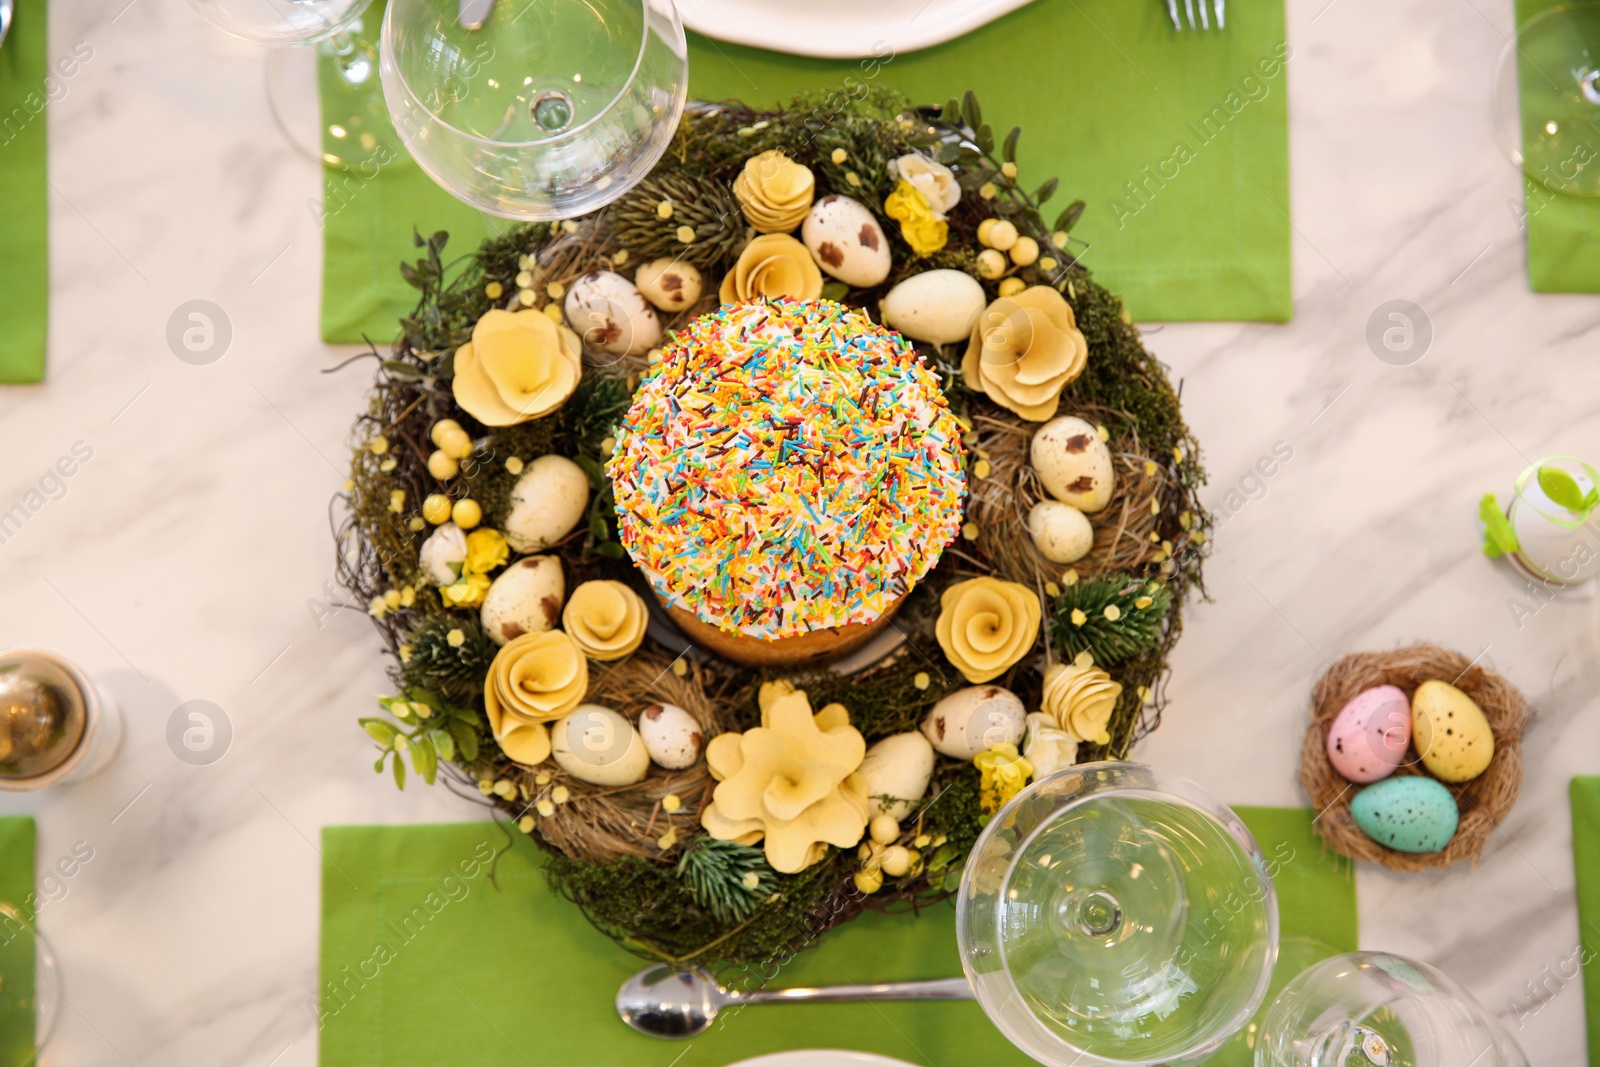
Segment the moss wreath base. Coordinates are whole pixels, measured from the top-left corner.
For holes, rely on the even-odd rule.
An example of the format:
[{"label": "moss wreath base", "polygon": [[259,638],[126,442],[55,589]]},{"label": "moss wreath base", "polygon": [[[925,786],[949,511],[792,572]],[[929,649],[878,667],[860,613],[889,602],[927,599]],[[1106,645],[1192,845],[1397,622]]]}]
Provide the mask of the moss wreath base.
[{"label": "moss wreath base", "polygon": [[[867,742],[916,728],[940,697],[967,684],[946,661],[933,635],[940,591],[958,580],[988,574],[1037,590],[1046,616],[1036,648],[995,682],[1038,709],[1045,665],[1089,656],[1123,685],[1103,744],[1081,743],[1077,761],[1119,758],[1160,722],[1167,657],[1180,632],[1184,595],[1200,583],[1207,523],[1194,498],[1205,472],[1164,367],[1145,349],[1123,306],[1072,256],[1080,200],[1046,226],[1041,210],[1057,189],[1053,179],[1029,191],[1018,182],[1016,128],[998,144],[971,93],[940,110],[912,110],[903,98],[874,90],[857,98],[801,97],[782,110],[758,112],[736,104],[691,107],[655,172],[611,207],[567,223],[524,225],[447,264],[444,233],[416,240],[422,256],[401,271],[421,295],[389,357],[380,360],[368,408],[352,429],[352,473],[337,531],[341,582],[370,609],[387,648],[398,696],[383,702],[388,715],[361,720],[379,747],[376,771],[446,782],[496,808],[548,852],[547,877],[596,926],[641,957],[719,971],[792,952],[865,908],[917,908],[948,897],[985,818],[975,765],[939,756],[930,790],[902,824],[902,843],[920,854],[911,870],[868,895],[857,886],[858,850],[837,848],[795,875],[772,871],[759,848],[708,838],[697,820],[713,789],[703,758],[687,771],[653,767],[638,785],[604,788],[574,780],[549,761],[532,768],[511,761],[494,742],[484,710],[483,683],[496,650],[474,610],[447,608],[417,558],[430,528],[417,509],[432,494],[478,502],[484,528],[500,528],[522,465],[551,452],[575,459],[593,482],[588,519],[556,547],[569,591],[585,580],[610,577],[647,590],[619,544],[603,460],[647,360],[587,355],[576,392],[553,414],[503,429],[480,425],[453,400],[453,354],[491,307],[547,307],[578,276],[597,269],[626,273],[657,256],[676,256],[700,268],[708,291],[696,305],[662,319],[668,333],[717,305],[716,284],[749,238],[731,184],[748,158],[774,148],[812,169],[816,195],[845,194],[871,209],[891,242],[893,269],[882,286],[854,290],[832,281],[822,295],[873,311],[895,282],[930,268],[956,268],[979,278],[979,223],[1004,218],[1044,250],[1037,260],[981,281],[991,301],[1006,278],[1055,287],[1069,302],[1089,350],[1086,370],[1063,390],[1060,409],[1103,428],[1119,476],[1111,505],[1093,515],[1095,549],[1072,567],[1047,562],[1032,545],[1025,516],[1043,494],[1027,456],[1038,427],[965,387],[958,367],[965,346],[916,346],[967,427],[967,530],[906,602],[896,621],[908,640],[884,659],[847,678],[826,668],[793,673],[744,669],[697,650],[683,657],[651,638],[626,660],[592,664],[586,700],[634,715],[653,701],[684,706],[711,736],[757,724],[759,685],[780,676],[808,692],[813,709],[840,701]],[[961,188],[943,249],[918,256],[884,209],[892,160],[915,151],[948,166]],[[472,451],[448,480],[430,474],[431,426],[454,418],[472,438]]]}]

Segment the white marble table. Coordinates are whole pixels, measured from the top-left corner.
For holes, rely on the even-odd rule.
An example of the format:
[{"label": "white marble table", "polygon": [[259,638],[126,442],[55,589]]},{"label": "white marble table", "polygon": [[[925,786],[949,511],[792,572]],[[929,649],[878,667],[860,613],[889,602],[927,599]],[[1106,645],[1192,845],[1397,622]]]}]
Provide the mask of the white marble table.
[{"label": "white marble table", "polygon": [[[345,429],[364,391],[364,372],[318,374],[347,352],[317,344],[319,172],[285,147],[265,110],[260,53],[211,30],[180,0],[56,0],[51,18],[52,55],[84,41],[94,52],[51,109],[52,325],[49,383],[0,391],[0,511],[81,440],[94,455],[0,552],[0,646],[35,642],[63,649],[101,677],[126,705],[129,731],[121,758],[105,775],[55,793],[0,799],[0,811],[38,814],[42,865],[87,842],[94,855],[41,914],[64,962],[69,1007],[46,1064],[297,1067],[314,1063],[320,827],[328,823],[457,820],[479,813],[441,789],[395,789],[371,773],[367,739],[353,724],[385,687],[375,633],[357,610],[316,619],[333,573],[326,503],[343,479]],[[1480,492],[1504,489],[1526,460],[1557,451],[1600,456],[1600,362],[1593,357],[1600,302],[1530,294],[1516,217],[1520,179],[1495,148],[1486,119],[1491,72],[1511,23],[1510,0],[1290,0],[1295,313],[1292,325],[1177,325],[1151,331],[1151,343],[1185,380],[1186,412],[1207,448],[1213,508],[1281,441],[1294,454],[1224,526],[1208,574],[1213,601],[1193,608],[1178,656],[1167,723],[1138,754],[1210,785],[1225,801],[1303,804],[1293,777],[1311,679],[1338,654],[1426,637],[1484,657],[1535,700],[1522,800],[1478,867],[1404,878],[1364,866],[1359,875],[1362,942],[1438,963],[1505,1018],[1537,1064],[1580,1064],[1585,1046],[1580,982],[1555,979],[1578,945],[1566,786],[1571,774],[1600,770],[1594,603],[1568,596],[1516,625],[1517,582],[1480,555],[1472,518]],[[1436,333],[1430,352],[1411,367],[1380,363],[1363,339],[1369,313],[1396,297],[1426,308]],[[164,340],[172,309],[196,297],[218,303],[233,323],[231,350],[209,367],[180,363]],[[234,730],[226,758],[199,768],[176,760],[164,737],[171,710],[192,698],[219,704]]]}]

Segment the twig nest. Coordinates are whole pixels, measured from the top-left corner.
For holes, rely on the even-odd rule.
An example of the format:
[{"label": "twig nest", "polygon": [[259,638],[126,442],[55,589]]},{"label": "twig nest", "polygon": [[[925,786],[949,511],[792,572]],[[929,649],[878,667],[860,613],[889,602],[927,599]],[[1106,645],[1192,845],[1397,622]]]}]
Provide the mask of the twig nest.
[{"label": "twig nest", "polygon": [[814,177],[810,169],[777,150],[770,150],[751,157],[733,183],[733,190],[746,219],[759,234],[787,234],[800,226],[811,206],[814,194]]},{"label": "twig nest", "polygon": [[975,686],[955,691],[942,698],[930,711],[921,728],[923,734],[938,752],[965,762],[997,745],[1019,743],[1024,738],[1026,727],[1026,711],[1021,701],[1013,692],[998,686]]},{"label": "twig nest", "polygon": [[[1088,357],[1087,341],[1075,324],[1073,309],[1059,292],[1050,286],[1034,285],[1017,294],[993,301],[974,326],[961,368],[967,388],[984,392],[991,400],[1029,421],[1044,422],[1056,414],[1062,389],[1082,373]],[[1000,254],[988,249],[981,257]]]},{"label": "twig nest", "polygon": [[802,241],[819,266],[830,275],[852,287],[867,288],[881,284],[888,276],[892,266],[889,244],[881,227],[869,210],[857,201],[840,195],[829,195],[816,202],[811,208],[802,227]]},{"label": "twig nest", "polygon": [[587,350],[615,355],[640,355],[659,344],[662,334],[660,322],[653,309],[633,282],[619,274],[608,271],[590,271],[573,282],[565,297],[564,312],[569,323],[578,333]]},{"label": "twig nest", "polygon": [[628,655],[637,649],[643,641],[648,623],[647,609],[641,597],[624,583],[613,580],[594,580],[580,584],[568,602],[562,616],[563,628],[588,658],[598,661],[613,661]]},{"label": "twig nest", "polygon": [[1467,782],[1481,775],[1489,765],[1494,755],[1494,736],[1484,713],[1471,698],[1451,684],[1437,679],[1423,682],[1416,690],[1411,701],[1412,733],[1416,747],[1427,770],[1441,781],[1454,784]]},{"label": "twig nest", "polygon": [[935,762],[935,752],[929,740],[920,733],[908,732],[885,737],[868,748],[859,771],[865,781],[872,812],[896,821],[905,819],[926,794],[930,784]]},{"label": "twig nest", "polygon": [[540,457],[527,465],[510,494],[510,509],[504,524],[504,534],[511,548],[520,553],[531,552],[554,545],[574,530],[583,519],[589,503],[590,481],[582,468],[568,458],[552,454]]},{"label": "twig nest", "polygon": [[578,780],[598,786],[624,786],[640,782],[648,772],[650,760],[642,737],[627,717],[609,708],[594,704],[582,704],[551,726],[552,757],[561,769]]},{"label": "twig nest", "polygon": [[646,751],[652,761],[663,768],[677,770],[689,768],[698,760],[702,746],[703,732],[701,725],[687,710],[676,705],[657,703],[648,707],[640,717],[638,728]]},{"label": "twig nest", "polygon": [[492,308],[475,323],[470,340],[455,351],[452,391],[458,405],[486,426],[505,427],[540,417],[560,407],[576,388],[582,369],[582,342],[572,330],[558,325],[542,313],[532,309],[516,312]]},{"label": "twig nest", "polygon": [[635,274],[634,283],[642,296],[658,309],[671,313],[676,313],[694,305],[699,300],[703,290],[703,279],[697,267],[680,259],[664,257],[649,262],[639,267]]},{"label": "twig nest", "polygon": [[525,634],[504,645],[493,659],[484,689],[485,710],[494,737],[501,748],[515,762],[530,765],[542,762],[550,753],[550,739],[544,724],[560,718],[577,707],[588,687],[587,661],[561,630]]},{"label": "twig nest", "polygon": [[456,581],[467,555],[466,533],[451,521],[437,527],[424,542],[419,552],[419,569],[441,588]]},{"label": "twig nest", "polygon": [[1093,528],[1086,516],[1077,508],[1056,500],[1044,500],[1036,504],[1030,511],[1028,518],[1028,530],[1033,543],[1047,560],[1063,564],[1076,562],[1088,554],[1093,546]]},{"label": "twig nest", "polygon": [[481,619],[486,632],[494,643],[502,646],[525,634],[554,630],[561,618],[564,595],[564,577],[560,560],[553,556],[538,555],[522,558],[497,576],[485,595],[481,610]]},{"label": "twig nest", "polygon": [[1030,459],[1045,490],[1055,499],[1086,513],[1096,512],[1107,506],[1115,490],[1115,471],[1110,451],[1093,426],[1083,419],[1071,416],[1064,416],[1052,420],[1035,434],[1030,447]]},{"label": "twig nest", "polygon": [[786,296],[805,301],[818,299],[822,289],[822,275],[810,253],[802,243],[785,233],[758,236],[745,247],[732,270],[725,275],[719,288],[719,299],[725,304]]},{"label": "twig nest", "polygon": [[941,598],[941,611],[936,624],[936,637],[948,660],[971,682],[980,684],[1000,675],[1021,660],[1032,649],[1038,637],[1042,611],[1037,593],[1017,583],[986,576],[959,582],[947,588]]},{"label": "twig nest", "polygon": [[952,344],[969,338],[987,299],[981,284],[963,270],[939,269],[922,272],[902,280],[885,295],[879,306],[883,322],[907,337],[932,344]]}]

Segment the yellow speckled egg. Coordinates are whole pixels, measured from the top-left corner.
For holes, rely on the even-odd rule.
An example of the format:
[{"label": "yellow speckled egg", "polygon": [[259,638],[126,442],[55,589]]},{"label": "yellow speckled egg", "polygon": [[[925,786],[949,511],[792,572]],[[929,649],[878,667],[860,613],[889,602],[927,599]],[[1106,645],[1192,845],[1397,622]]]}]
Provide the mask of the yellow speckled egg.
[{"label": "yellow speckled egg", "polygon": [[1443,681],[1431,680],[1420,684],[1412,698],[1413,742],[1427,770],[1438,779],[1451,783],[1461,783],[1476,778],[1488,767],[1494,752],[1493,734],[1485,715],[1475,702],[1459,689]]}]

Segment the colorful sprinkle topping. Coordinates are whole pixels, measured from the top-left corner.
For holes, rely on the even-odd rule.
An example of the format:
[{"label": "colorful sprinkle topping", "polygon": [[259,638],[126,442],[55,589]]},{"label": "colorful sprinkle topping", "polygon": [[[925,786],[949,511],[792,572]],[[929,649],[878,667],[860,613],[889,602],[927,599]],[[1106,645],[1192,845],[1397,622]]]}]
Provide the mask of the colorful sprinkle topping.
[{"label": "colorful sprinkle topping", "polygon": [[899,334],[871,322],[865,313],[834,302],[781,299],[723,307],[680,330],[641,383],[620,430],[608,470],[613,482],[622,543],[664,599],[723,629],[770,640],[875,620],[929,571],[961,528],[965,478],[959,427],[933,375]]}]

